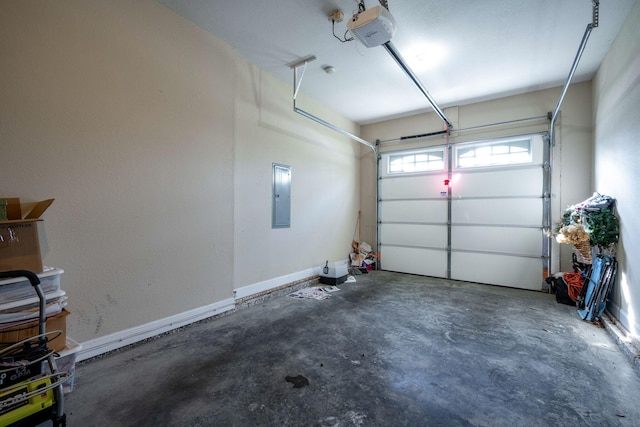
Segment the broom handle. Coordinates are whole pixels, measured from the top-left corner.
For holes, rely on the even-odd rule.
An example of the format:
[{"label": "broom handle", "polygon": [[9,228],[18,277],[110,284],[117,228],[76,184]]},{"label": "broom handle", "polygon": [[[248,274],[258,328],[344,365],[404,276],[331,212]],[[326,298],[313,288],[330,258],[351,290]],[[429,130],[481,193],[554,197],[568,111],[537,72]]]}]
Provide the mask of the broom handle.
[{"label": "broom handle", "polygon": [[359,209],[358,216],[358,246],[360,245],[361,241],[361,212]]}]

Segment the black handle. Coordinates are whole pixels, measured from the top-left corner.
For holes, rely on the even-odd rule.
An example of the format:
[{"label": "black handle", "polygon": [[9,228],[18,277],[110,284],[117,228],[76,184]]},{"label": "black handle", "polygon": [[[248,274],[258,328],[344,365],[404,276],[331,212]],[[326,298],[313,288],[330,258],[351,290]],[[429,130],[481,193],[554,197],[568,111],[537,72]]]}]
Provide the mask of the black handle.
[{"label": "black handle", "polygon": [[36,274],[30,271],[26,270],[12,270],[10,271],[0,272],[0,279],[19,277],[23,276],[27,278],[30,282],[33,287],[40,285],[40,280]]}]

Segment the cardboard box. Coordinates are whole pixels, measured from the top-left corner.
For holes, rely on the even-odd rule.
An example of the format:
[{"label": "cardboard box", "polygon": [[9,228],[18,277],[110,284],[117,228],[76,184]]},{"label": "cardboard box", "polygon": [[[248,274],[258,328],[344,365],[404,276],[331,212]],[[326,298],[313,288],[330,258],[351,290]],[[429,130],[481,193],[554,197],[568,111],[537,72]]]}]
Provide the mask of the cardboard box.
[{"label": "cardboard box", "polygon": [[[58,314],[47,318],[46,323],[46,332],[60,330],[61,334],[57,335],[51,334],[47,337],[51,340],[47,344],[48,348],[52,349],[58,352],[64,350],[66,345],[66,317],[70,314],[66,309]],[[0,347],[4,347],[23,340],[30,338],[39,334],[39,322],[36,320],[22,325],[6,329],[0,331]]]},{"label": "cardboard box", "polygon": [[23,218],[22,207],[18,198],[0,198],[4,202],[7,220],[0,222],[0,271],[21,270],[26,270],[38,273],[43,272],[38,222],[41,221],[40,217],[55,199],[49,199],[36,203]]},{"label": "cardboard box", "polygon": [[19,198],[0,198],[4,207],[3,212],[2,221],[13,220],[17,220],[22,219],[20,200]]},{"label": "cardboard box", "polygon": [[38,220],[28,220],[26,221],[6,221],[0,223],[0,271],[21,270],[27,270],[36,273],[42,272],[43,270],[38,229]]}]

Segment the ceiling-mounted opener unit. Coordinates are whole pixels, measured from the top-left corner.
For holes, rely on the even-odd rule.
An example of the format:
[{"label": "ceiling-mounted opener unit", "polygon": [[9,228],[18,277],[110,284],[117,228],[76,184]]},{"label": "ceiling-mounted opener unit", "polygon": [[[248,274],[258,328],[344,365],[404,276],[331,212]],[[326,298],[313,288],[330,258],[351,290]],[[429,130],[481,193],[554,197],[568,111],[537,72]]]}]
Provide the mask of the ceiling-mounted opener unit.
[{"label": "ceiling-mounted opener unit", "polygon": [[447,130],[451,130],[452,125],[444,113],[419,80],[390,41],[394,34],[396,25],[395,20],[388,9],[386,1],[380,0],[381,5],[364,10],[364,1],[359,1],[359,12],[352,17],[347,24],[347,27],[355,37],[367,48],[380,46],[382,45],[414,83],[427,99],[430,104],[438,115],[446,124]]},{"label": "ceiling-mounted opener unit", "polygon": [[376,6],[369,9],[362,11],[355,15],[348,21],[347,26],[348,30],[366,47],[374,47],[382,45],[390,41],[395,32],[395,20],[389,11],[384,6]]}]

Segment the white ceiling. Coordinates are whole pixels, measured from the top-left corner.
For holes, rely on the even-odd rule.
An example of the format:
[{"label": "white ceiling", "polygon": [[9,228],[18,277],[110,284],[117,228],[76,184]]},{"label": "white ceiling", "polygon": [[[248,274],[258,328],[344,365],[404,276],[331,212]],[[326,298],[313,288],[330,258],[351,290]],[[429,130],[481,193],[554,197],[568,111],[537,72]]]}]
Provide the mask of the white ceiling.
[{"label": "white ceiling", "polygon": [[[563,85],[566,79],[587,26],[592,20],[592,1],[586,0],[388,0],[389,9],[396,21],[396,33],[391,41],[441,108],[459,105]],[[356,0],[157,0],[232,45],[240,56],[292,85],[292,70],[288,65],[310,54],[318,58],[309,64],[300,90],[354,121],[363,124],[431,110],[425,98],[383,47],[366,48],[357,41],[342,43],[333,36],[329,15],[338,8],[344,12],[345,20],[336,24],[336,34],[341,37],[346,33],[346,22],[359,8]],[[577,82],[591,79],[636,0],[601,0],[599,26],[593,30],[573,80]],[[416,63],[414,49],[439,48],[442,56],[422,54],[426,60]],[[322,70],[325,65],[335,66],[335,74],[327,74]],[[378,0],[365,0],[367,9],[378,4]]]}]

